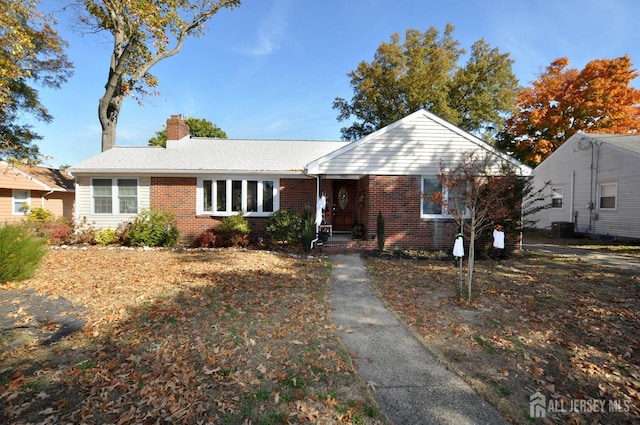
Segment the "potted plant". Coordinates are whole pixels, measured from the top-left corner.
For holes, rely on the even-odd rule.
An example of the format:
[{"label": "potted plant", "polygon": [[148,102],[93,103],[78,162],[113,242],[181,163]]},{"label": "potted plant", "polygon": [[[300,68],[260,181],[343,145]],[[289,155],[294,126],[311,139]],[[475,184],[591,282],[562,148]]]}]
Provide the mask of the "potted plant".
[{"label": "potted plant", "polygon": [[319,238],[323,241],[327,242],[330,236],[330,232],[329,230],[325,228],[321,228],[320,232],[319,233]]},{"label": "potted plant", "polygon": [[364,225],[360,223],[355,223],[351,230],[351,238],[354,239],[363,239],[365,238],[366,230]]}]

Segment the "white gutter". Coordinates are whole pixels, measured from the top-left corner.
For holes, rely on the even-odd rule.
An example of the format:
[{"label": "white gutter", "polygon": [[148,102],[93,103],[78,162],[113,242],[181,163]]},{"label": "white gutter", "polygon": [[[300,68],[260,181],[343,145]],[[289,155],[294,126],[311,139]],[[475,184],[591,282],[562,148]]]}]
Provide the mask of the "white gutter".
[{"label": "white gutter", "polygon": [[53,191],[55,190],[50,190],[50,191],[46,193],[41,196],[41,208],[45,209],[45,197],[55,192]]}]

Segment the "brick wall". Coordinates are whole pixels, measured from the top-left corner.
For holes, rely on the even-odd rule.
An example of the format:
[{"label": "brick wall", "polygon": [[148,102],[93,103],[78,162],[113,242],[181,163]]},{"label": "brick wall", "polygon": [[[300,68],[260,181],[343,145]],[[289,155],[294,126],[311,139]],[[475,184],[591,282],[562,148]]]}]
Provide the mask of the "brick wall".
[{"label": "brick wall", "polygon": [[421,181],[419,176],[368,176],[360,180],[360,190],[365,190],[365,206],[362,212],[367,215],[365,223],[368,235],[376,235],[377,217],[379,210],[385,219],[385,228],[386,240],[385,247],[390,248],[425,249],[447,249],[453,246],[454,236],[456,229],[455,223],[450,220],[428,220],[420,218]]},{"label": "brick wall", "polygon": [[194,177],[151,177],[151,204],[154,208],[173,212],[175,214],[181,238],[181,242],[187,244],[191,244],[197,236],[206,230],[216,226],[218,224],[209,217],[196,215],[196,191],[197,179]]},{"label": "brick wall", "polygon": [[310,205],[315,214],[316,196],[316,179],[280,179],[280,209],[288,209],[297,214],[302,215],[305,205]]},{"label": "brick wall", "polygon": [[[359,180],[356,193],[364,192],[364,204],[357,204],[356,219],[365,224],[369,238],[376,236],[377,216],[380,210],[385,220],[386,247],[390,249],[396,248],[419,249],[447,249],[453,246],[456,224],[449,220],[428,220],[420,219],[420,207],[421,185],[420,176],[366,176]],[[195,177],[151,177],[151,205],[156,208],[174,212],[180,230],[182,243],[190,244],[203,232],[216,227],[222,219],[196,215],[196,185],[197,181]],[[305,205],[310,204],[315,211],[316,189],[316,180],[286,178],[280,180],[280,208],[286,208],[301,215]],[[250,218],[253,237],[263,237],[266,218]],[[331,180],[321,180],[320,190],[331,194]]]},{"label": "brick wall", "polygon": [[[222,218],[205,215],[197,216],[196,211],[196,191],[197,179],[193,177],[151,177],[151,205],[155,208],[173,212],[176,216],[176,220],[180,231],[181,243],[191,245],[198,236],[204,232],[218,226]],[[315,209],[316,185],[315,180],[309,179],[280,179],[280,202],[281,208],[290,208],[298,214],[302,214],[304,205],[311,204]],[[266,217],[249,218],[252,231],[252,236],[258,238],[264,236]]]}]

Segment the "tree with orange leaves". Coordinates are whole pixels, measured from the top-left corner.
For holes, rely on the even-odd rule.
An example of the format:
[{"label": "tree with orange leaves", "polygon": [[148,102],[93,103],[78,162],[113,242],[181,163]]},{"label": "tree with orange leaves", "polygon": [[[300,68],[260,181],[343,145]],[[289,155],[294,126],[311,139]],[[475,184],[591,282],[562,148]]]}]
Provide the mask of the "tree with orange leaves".
[{"label": "tree with orange leaves", "polygon": [[614,59],[600,59],[589,62],[582,71],[568,67],[569,61],[566,57],[554,60],[531,86],[519,93],[517,104],[520,111],[508,119],[506,127],[496,145],[529,165],[537,165],[560,146],[564,141],[577,132],[600,133],[635,133],[640,131],[640,90],[634,88],[629,85],[639,74],[633,67],[630,59],[627,55]]}]

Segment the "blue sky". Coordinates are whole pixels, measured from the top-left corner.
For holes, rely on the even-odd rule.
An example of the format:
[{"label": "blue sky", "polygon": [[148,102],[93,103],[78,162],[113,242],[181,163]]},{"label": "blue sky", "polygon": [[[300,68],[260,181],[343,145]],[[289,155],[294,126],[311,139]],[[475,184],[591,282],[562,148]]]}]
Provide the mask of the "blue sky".
[{"label": "blue sky", "polygon": [[[188,39],[181,53],[156,65],[151,71],[159,80],[159,96],[148,97],[141,107],[132,98],[125,101],[119,120],[116,145],[146,145],[172,114],[206,119],[216,124],[231,138],[340,140],[340,128],[349,124],[338,122],[332,104],[336,97],[351,98],[353,94],[346,74],[355,69],[360,61],[371,61],[378,46],[396,32],[403,36],[408,28],[424,31],[432,25],[442,31],[448,21],[456,27],[453,36],[468,50],[480,37],[502,52],[509,52],[514,62],[513,70],[522,85],[529,85],[543,69],[558,57],[569,57],[571,66],[580,69],[591,60],[629,55],[636,69],[640,68],[640,2],[636,0],[439,0],[244,0],[238,9],[222,11],[211,19],[205,37]],[[55,12],[59,22],[58,31],[70,44],[67,54],[75,65],[75,75],[59,90],[40,90],[42,102],[55,119],[51,124],[33,123],[37,132],[45,138],[37,143],[50,166],[73,165],[100,152],[101,144],[97,107],[106,81],[111,42],[108,35],[82,35],[74,31],[71,17],[59,12],[59,0],[42,0],[42,9]],[[640,82],[637,78],[632,85],[640,89]]]}]

